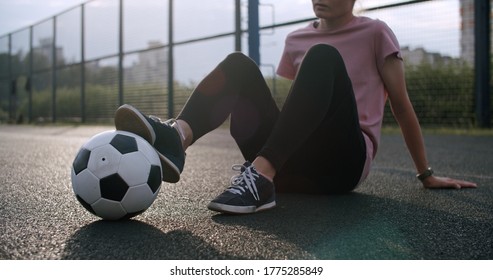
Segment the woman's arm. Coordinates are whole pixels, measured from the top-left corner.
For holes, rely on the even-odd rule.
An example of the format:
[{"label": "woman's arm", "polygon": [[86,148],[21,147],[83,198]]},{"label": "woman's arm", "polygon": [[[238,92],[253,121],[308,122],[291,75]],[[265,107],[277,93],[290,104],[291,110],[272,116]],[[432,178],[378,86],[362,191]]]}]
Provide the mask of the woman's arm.
[{"label": "woman's arm", "polygon": [[[387,90],[393,114],[401,129],[404,139],[415,165],[418,174],[425,172],[429,166],[427,160],[424,142],[419,122],[408,96],[406,87],[403,63],[401,59],[391,55],[386,58],[381,74]],[[431,188],[449,188],[476,187],[475,183],[465,181],[433,176],[430,176],[422,181],[424,187]]]}]

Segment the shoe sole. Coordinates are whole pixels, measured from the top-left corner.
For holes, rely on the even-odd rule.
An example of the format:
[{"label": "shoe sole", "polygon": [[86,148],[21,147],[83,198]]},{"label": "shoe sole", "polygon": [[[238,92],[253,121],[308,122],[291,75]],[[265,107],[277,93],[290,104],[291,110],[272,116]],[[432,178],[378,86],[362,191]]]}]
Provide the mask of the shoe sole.
[{"label": "shoe sole", "polygon": [[126,104],[121,106],[116,110],[114,120],[115,126],[117,130],[121,130],[131,132],[140,136],[146,140],[152,145],[154,144],[156,137],[154,130],[150,124],[140,112],[132,106]]},{"label": "shoe sole", "polygon": [[277,202],[273,201],[271,202],[263,205],[259,207],[253,206],[236,206],[218,203],[214,202],[210,202],[207,206],[209,210],[230,214],[249,214],[258,212],[270,209],[275,207]]},{"label": "shoe sole", "polygon": [[[136,109],[130,105],[124,104],[117,109],[114,119],[116,129],[133,133],[140,136],[153,145],[156,139],[156,135],[152,127],[144,116]],[[180,180],[180,172],[178,167],[170,160],[158,151],[155,149],[160,159],[162,167],[162,177],[164,182],[175,183]]]},{"label": "shoe sole", "polygon": [[163,181],[171,183],[177,183],[180,179],[181,174],[179,168],[170,160],[156,150],[160,159],[163,170]]}]

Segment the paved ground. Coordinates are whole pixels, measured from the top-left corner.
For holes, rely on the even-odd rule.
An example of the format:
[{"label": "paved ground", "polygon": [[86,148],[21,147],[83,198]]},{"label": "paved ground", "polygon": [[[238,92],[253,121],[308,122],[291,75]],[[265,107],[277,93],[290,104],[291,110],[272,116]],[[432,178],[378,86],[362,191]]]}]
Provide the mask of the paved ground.
[{"label": "paved ground", "polygon": [[158,198],[148,211],[132,220],[124,222],[105,222],[90,214],[75,201],[70,182],[70,165],[79,147],[95,133],[112,128],[101,126],[0,126],[0,259],[489,259],[493,258],[493,136],[426,135],[426,141],[430,160],[437,173],[476,181],[480,188],[464,190],[424,190],[413,176],[413,167],[400,135],[384,135],[382,145],[370,178],[354,194],[338,196],[279,195],[277,209],[249,216],[218,215],[206,209],[206,204],[225,187],[233,173],[229,168],[233,163],[241,163],[242,159],[226,130],[219,130],[202,139],[189,149],[183,178],[178,184],[163,184]]}]

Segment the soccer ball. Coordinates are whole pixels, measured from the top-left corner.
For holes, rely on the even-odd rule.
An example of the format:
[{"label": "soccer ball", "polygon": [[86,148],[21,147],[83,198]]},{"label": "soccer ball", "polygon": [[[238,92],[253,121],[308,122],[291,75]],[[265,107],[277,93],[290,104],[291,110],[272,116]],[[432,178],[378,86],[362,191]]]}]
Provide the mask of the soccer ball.
[{"label": "soccer ball", "polygon": [[88,140],[79,150],[72,164],[71,173],[72,187],[77,199],[84,208],[103,219],[108,220],[128,219],[144,212],[154,201],[160,189],[162,177],[162,169],[158,154],[148,142],[139,136],[128,132],[115,130],[99,133]]}]

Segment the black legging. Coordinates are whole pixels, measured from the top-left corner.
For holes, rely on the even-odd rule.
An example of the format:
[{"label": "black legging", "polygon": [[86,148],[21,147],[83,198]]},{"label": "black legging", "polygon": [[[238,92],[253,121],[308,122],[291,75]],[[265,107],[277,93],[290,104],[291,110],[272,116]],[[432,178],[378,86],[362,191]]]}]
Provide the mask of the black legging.
[{"label": "black legging", "polygon": [[312,47],[306,54],[281,112],[277,107],[258,67],[252,60],[240,53],[232,53],[201,81],[190,97],[178,118],[187,122],[192,129],[194,137],[193,142],[222,124],[231,114],[231,133],[246,160],[252,161],[259,155],[269,160],[278,172],[274,179],[277,192],[332,193],[341,193],[353,190],[359,182],[366,158],[366,146],[359,124],[357,109],[351,83],[342,58],[337,50],[330,46],[321,44]]}]

